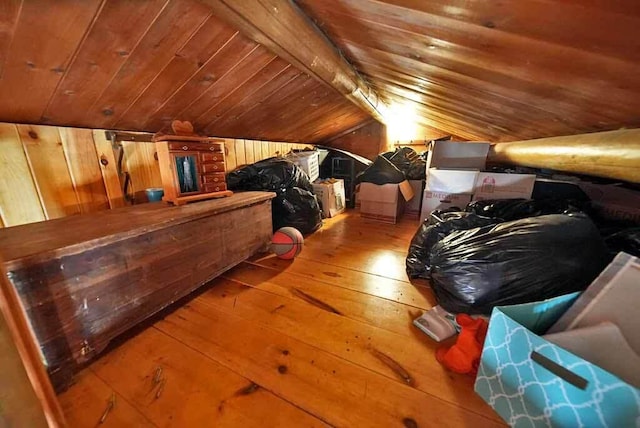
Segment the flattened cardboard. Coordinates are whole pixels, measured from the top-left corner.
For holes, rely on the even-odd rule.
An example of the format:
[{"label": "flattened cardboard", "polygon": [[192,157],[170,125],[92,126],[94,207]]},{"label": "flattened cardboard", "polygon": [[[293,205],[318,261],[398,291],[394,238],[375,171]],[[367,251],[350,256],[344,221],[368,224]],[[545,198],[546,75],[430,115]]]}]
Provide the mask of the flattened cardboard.
[{"label": "flattened cardboard", "polygon": [[460,193],[474,193],[479,170],[460,170],[444,169],[430,168],[427,172],[426,189],[433,192],[441,192],[453,194]]},{"label": "flattened cardboard", "polygon": [[534,174],[508,174],[502,173],[480,172],[477,177],[473,200],[510,199],[529,199],[531,198],[536,178]]},{"label": "flattened cardboard", "polygon": [[484,170],[487,156],[491,143],[461,142],[438,141],[431,144],[427,159],[427,171],[429,168],[450,169],[469,169]]}]

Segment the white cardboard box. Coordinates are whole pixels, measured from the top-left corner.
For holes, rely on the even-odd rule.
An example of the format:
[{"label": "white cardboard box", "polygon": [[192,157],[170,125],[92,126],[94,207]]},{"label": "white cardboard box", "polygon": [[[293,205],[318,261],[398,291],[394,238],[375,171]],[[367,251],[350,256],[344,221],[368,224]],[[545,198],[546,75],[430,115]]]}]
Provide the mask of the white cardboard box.
[{"label": "white cardboard box", "polygon": [[314,193],[321,202],[323,214],[326,218],[334,217],[341,213],[345,210],[345,197],[344,180],[340,179],[332,179],[336,182],[312,183]]},{"label": "white cardboard box", "polygon": [[423,195],[422,206],[420,217],[423,220],[428,217],[432,211],[439,209],[441,210],[453,207],[459,207],[462,211],[471,200],[472,196],[471,194],[451,194],[444,192],[434,192],[429,190],[425,190]]},{"label": "white cardboard box", "polygon": [[431,191],[436,192],[453,194],[458,193],[474,193],[476,183],[479,170],[460,170],[444,169],[430,168],[427,172],[426,186],[425,189]]},{"label": "white cardboard box", "polygon": [[362,217],[368,218],[395,224],[398,220],[404,211],[406,201],[410,200],[414,197],[412,188],[406,179],[403,183],[393,184],[376,185],[372,183],[360,183],[357,198],[360,202],[360,213]]},{"label": "white cardboard box", "polygon": [[522,198],[527,199],[531,198],[536,178],[534,174],[508,174],[502,173],[480,172],[477,177],[473,200],[511,199],[517,199]]},{"label": "white cardboard box", "polygon": [[427,171],[431,168],[450,169],[470,169],[483,170],[485,167],[487,155],[490,147],[489,143],[437,141],[431,143],[426,165]]}]

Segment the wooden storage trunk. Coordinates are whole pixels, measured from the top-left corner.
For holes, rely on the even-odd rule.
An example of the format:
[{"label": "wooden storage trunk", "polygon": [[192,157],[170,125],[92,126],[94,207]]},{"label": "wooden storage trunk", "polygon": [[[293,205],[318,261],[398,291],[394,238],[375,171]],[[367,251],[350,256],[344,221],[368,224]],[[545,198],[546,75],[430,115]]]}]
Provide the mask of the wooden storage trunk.
[{"label": "wooden storage trunk", "polygon": [[19,293],[23,307],[39,343],[52,381],[58,390],[66,386],[79,365],[92,360],[114,338],[260,250],[264,250],[270,241],[272,232],[271,200],[274,194],[265,192],[245,192],[226,198],[173,207],[160,203],[135,206],[84,216],[75,216],[10,228],[0,229],[0,250],[10,281]]}]

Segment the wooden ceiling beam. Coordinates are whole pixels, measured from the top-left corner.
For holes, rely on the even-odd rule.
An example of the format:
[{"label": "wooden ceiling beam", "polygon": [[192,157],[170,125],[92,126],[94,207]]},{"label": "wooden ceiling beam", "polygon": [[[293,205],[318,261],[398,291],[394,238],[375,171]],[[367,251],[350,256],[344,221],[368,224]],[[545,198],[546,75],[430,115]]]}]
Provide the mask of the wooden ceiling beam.
[{"label": "wooden ceiling beam", "polygon": [[205,4],[210,6],[215,15],[241,31],[247,36],[266,47],[301,70],[330,86],[376,119],[384,123],[385,119],[382,112],[386,108],[375,92],[347,61],[333,44],[291,0],[201,0]]},{"label": "wooden ceiling beam", "polygon": [[492,146],[488,156],[488,161],[493,163],[519,165],[538,168],[546,168],[575,173],[623,180],[640,184],[640,129],[626,129],[622,130],[520,141],[499,143]]}]

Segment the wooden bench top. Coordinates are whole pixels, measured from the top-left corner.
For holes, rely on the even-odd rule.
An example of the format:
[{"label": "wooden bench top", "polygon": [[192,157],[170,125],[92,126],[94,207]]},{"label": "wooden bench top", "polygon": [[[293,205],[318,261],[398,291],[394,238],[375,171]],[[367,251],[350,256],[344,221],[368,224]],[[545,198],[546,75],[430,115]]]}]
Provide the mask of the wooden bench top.
[{"label": "wooden bench top", "polygon": [[72,254],[147,232],[244,207],[270,200],[276,194],[269,192],[239,192],[230,197],[210,200],[179,206],[171,206],[164,203],[149,203],[83,215],[72,216],[18,226],[0,229],[0,258],[9,267],[49,256],[52,251],[57,256]]}]

